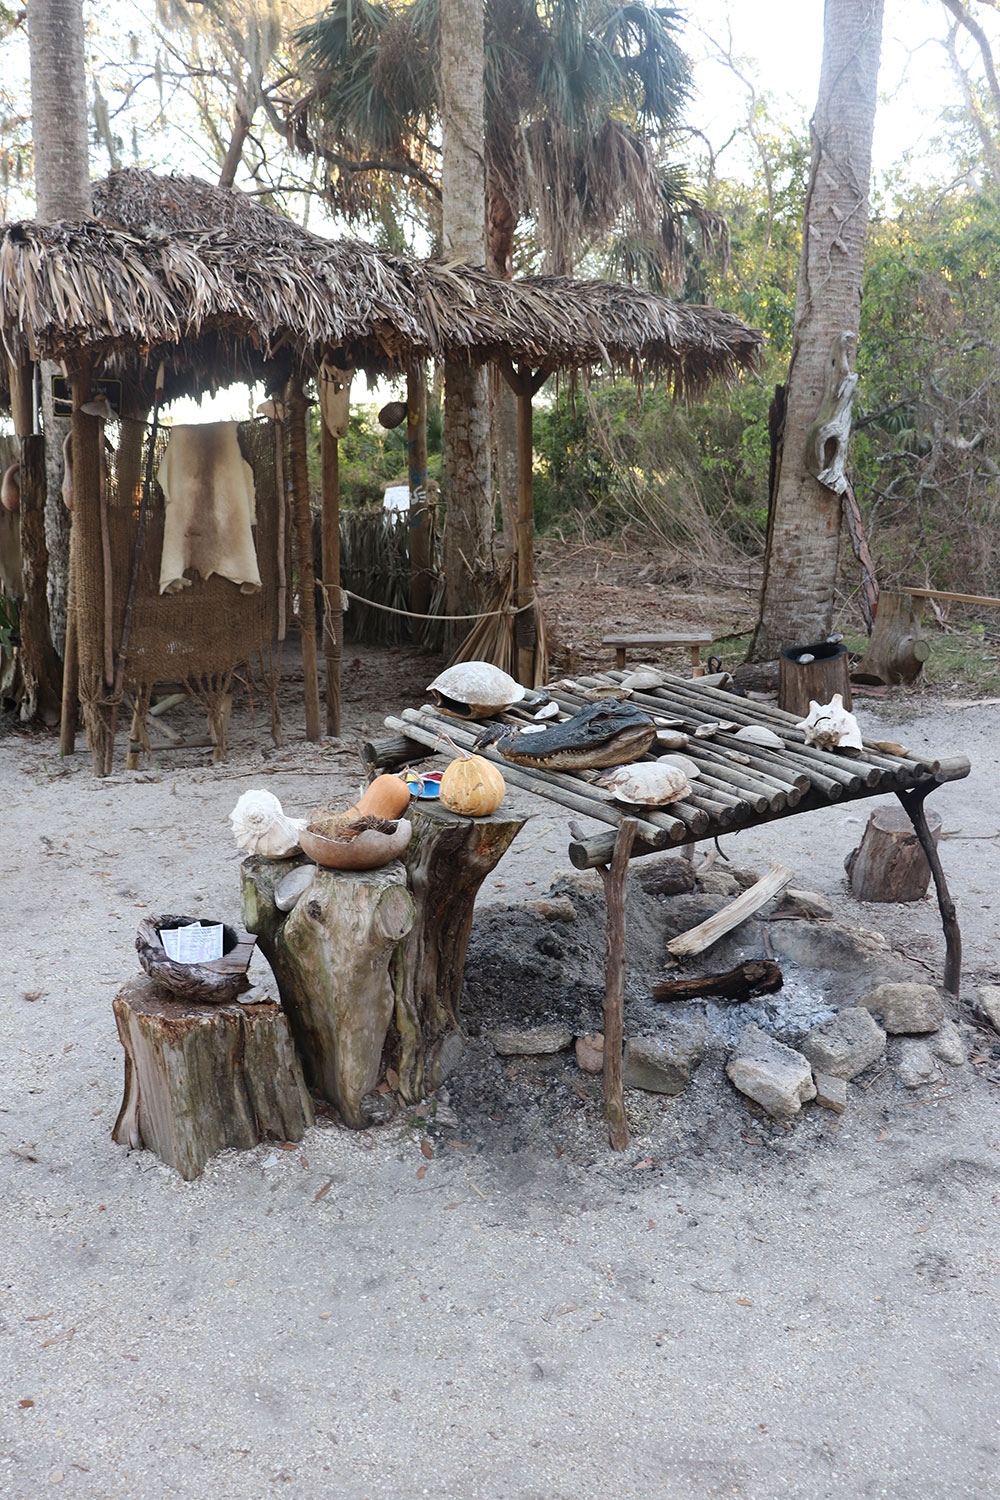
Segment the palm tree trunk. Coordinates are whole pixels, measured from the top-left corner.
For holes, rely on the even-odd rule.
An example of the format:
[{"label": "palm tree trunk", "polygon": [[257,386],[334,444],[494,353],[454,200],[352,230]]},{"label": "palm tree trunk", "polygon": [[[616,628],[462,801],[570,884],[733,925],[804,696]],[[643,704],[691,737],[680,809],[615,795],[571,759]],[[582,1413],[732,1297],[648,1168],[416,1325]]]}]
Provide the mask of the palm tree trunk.
[{"label": "palm tree trunk", "polygon": [[760,616],[749,655],[751,660],[771,660],[785,647],[824,638],[831,631],[840,537],[841,497],[812,476],[805,464],[806,436],[817,418],[834,340],[844,333],[857,338],[882,24],[883,0],[827,0],[819,99],[811,124],[813,149],[803,228],[803,243],[783,434],[770,506]]},{"label": "palm tree trunk", "polygon": [[[484,81],[483,0],[440,0],[440,61],[442,108],[442,234],[445,260],[482,264],[485,258]],[[445,368],[445,429],[444,448],[445,512],[443,559],[446,581],[446,612],[450,615],[471,613],[479,609],[483,588],[493,573],[493,508],[488,393],[485,373],[463,361],[447,361]],[[446,630],[446,649],[451,650],[469,628],[457,621]]]},{"label": "palm tree trunk", "polygon": [[[60,219],[84,219],[91,211],[82,0],[33,0],[27,9],[37,219],[45,223]],[[52,631],[58,645],[65,632],[66,590],[69,549],[69,516],[61,501],[64,440],[69,433],[69,420],[52,416],[51,377],[59,372],[54,364],[42,367],[42,407],[46,438],[47,492],[45,526],[49,559],[48,594]]]}]

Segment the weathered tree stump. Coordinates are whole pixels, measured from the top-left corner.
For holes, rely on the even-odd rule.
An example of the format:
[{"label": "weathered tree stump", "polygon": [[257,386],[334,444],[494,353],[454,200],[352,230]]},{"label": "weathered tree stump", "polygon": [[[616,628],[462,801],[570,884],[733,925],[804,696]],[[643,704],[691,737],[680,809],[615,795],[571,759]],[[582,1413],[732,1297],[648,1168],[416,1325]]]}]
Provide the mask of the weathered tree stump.
[{"label": "weathered tree stump", "polygon": [[299,1141],[315,1117],[282,1009],[272,1001],[258,1004],[194,1004],[173,999],[144,974],[128,982],[112,1004],[125,1056],[124,1100],[111,1135],[117,1143],[151,1150],[189,1181],[198,1175],[209,1157],[226,1148],[250,1149],[266,1138]]},{"label": "weathered tree stump", "polygon": [[318,867],[306,892],[286,915],[275,902],[275,889],[296,865],[252,856],[242,866],[243,917],[273,970],[309,1085],[335,1105],[348,1125],[363,1129],[370,1119],[364,1100],[378,1084],[387,1033],[396,1008],[399,978],[395,956],[400,940],[410,931],[415,917],[414,903],[406,887],[406,872],[400,860],[371,871],[338,871]]},{"label": "weathered tree stump", "polygon": [[914,682],[930,654],[930,646],[923,637],[919,614],[912,595],[905,593],[889,593],[881,591],[875,621],[867,653],[858,668],[858,673],[891,685]]},{"label": "weathered tree stump", "polygon": [[[901,903],[921,900],[927,893],[931,877],[931,869],[910,819],[902,807],[886,804],[875,809],[871,814],[860,845],[847,856],[845,865],[852,894],[860,901]],[[928,810],[926,816],[931,837],[936,847],[942,826],[940,815]]]},{"label": "weathered tree stump", "polygon": [[395,1062],[402,1098],[412,1102],[437,1088],[452,1068],[460,1050],[461,1034],[459,1016],[463,975],[476,894],[526,821],[526,814],[501,809],[487,817],[463,817],[437,804],[413,802],[408,814],[415,830],[404,859],[416,910],[415,920],[401,948],[396,1016],[399,1050]]},{"label": "weathered tree stump", "polygon": [[[779,659],[779,707],[786,711],[804,717],[808,715],[810,702],[828,703],[836,693],[841,693],[845,709],[850,710],[852,706],[847,653],[842,643],[819,642],[811,645],[793,647],[781,652]],[[804,662],[800,659],[802,655],[811,656],[814,660]]]}]

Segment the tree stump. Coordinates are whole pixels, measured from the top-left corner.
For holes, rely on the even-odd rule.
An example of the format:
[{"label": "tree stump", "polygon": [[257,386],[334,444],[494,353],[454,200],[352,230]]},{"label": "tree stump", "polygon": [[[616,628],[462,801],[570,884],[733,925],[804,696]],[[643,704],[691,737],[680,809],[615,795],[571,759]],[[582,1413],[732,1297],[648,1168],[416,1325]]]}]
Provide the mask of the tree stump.
[{"label": "tree stump", "polygon": [[[808,716],[810,701],[827,704],[836,693],[841,693],[845,709],[850,710],[852,706],[847,652],[842,643],[819,642],[809,645],[792,647],[782,651],[779,658],[779,708],[803,717]],[[812,661],[801,661],[802,656],[812,657]]]},{"label": "tree stump", "polygon": [[226,1148],[250,1149],[266,1138],[299,1141],[315,1118],[282,1008],[272,1002],[244,1006],[239,1004],[194,1004],[173,999],[144,974],[128,982],[112,1004],[125,1056],[124,1100],[111,1135],[117,1143],[151,1150],[189,1181],[199,1175],[209,1157]]},{"label": "tree stump", "polygon": [[919,614],[913,596],[906,593],[888,593],[880,592],[874,627],[867,652],[857,671],[867,677],[873,677],[889,685],[913,682],[930,656],[930,646],[923,637]]},{"label": "tree stump", "polygon": [[371,871],[340,871],[318,867],[307,890],[287,914],[275,902],[275,888],[295,867],[294,862],[251,857],[244,861],[241,871],[244,924],[258,934],[259,946],[272,967],[309,1085],[337,1107],[347,1125],[362,1129],[371,1121],[365,1098],[378,1084],[386,1036],[395,1010],[399,982],[395,954],[400,941],[414,925],[414,903],[406,887],[406,872],[400,860]]},{"label": "tree stump", "polygon": [[437,1088],[452,1068],[460,1050],[461,1032],[459,1018],[462,982],[476,893],[525,823],[527,814],[501,810],[487,817],[466,817],[450,812],[439,804],[412,802],[409,813],[415,831],[404,857],[416,910],[415,920],[401,948],[396,1018],[399,1046],[395,1062],[402,1097],[412,1103]]},{"label": "tree stump", "polygon": [[[902,807],[886,804],[875,809],[871,814],[860,845],[847,856],[845,865],[852,894],[860,901],[901,903],[921,900],[927,893],[931,877],[931,870],[910,819]],[[926,815],[931,836],[936,846],[941,830],[941,817],[929,810]]]}]

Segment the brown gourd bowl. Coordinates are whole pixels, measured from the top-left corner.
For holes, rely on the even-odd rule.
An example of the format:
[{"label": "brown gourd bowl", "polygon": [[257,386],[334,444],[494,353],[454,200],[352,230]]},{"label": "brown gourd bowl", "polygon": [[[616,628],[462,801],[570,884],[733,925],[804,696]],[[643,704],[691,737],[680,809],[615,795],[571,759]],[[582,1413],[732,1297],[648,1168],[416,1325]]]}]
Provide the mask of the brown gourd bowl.
[{"label": "brown gourd bowl", "polygon": [[298,837],[304,853],[318,865],[328,868],[347,870],[360,870],[377,868],[402,855],[409,843],[412,831],[411,823],[405,819],[399,819],[390,833],[368,830],[349,840],[336,840],[303,829]]}]

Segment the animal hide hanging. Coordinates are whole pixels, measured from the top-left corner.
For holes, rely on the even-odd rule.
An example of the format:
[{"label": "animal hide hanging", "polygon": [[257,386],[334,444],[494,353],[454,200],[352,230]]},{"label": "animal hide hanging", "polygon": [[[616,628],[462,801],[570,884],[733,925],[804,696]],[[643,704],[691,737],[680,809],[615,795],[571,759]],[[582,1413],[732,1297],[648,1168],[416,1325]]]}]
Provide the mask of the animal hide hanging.
[{"label": "animal hide hanging", "polygon": [[240,452],[235,421],[196,425],[178,425],[173,428],[157,476],[165,501],[164,533],[159,585],[159,593],[177,593],[192,583],[185,573],[195,570],[204,580],[216,573],[238,585],[243,593],[255,592],[262,587],[252,530],[256,521],[253,471]]},{"label": "animal hide hanging", "polygon": [[345,436],[348,429],[350,402],[350,386],[354,371],[352,367],[341,368],[324,360],[317,374],[317,381],[322,419],[329,432],[337,439]]}]

